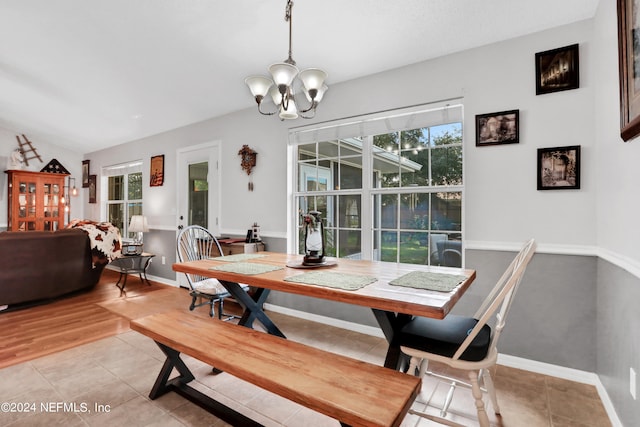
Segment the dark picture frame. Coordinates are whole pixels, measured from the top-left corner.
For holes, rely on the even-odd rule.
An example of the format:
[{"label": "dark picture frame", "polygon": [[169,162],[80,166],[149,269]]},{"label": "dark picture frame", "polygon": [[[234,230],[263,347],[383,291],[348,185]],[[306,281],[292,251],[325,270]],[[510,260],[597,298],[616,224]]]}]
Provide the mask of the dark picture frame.
[{"label": "dark picture frame", "polygon": [[94,175],[89,175],[88,181],[89,195],[89,203],[95,204],[96,203],[97,193],[97,177],[94,173]]},{"label": "dark picture frame", "polygon": [[88,188],[89,186],[90,165],[90,160],[85,160],[83,161],[82,162],[82,188]]},{"label": "dark picture frame", "polygon": [[162,186],[164,182],[164,155],[159,155],[151,157],[150,165],[150,186],[153,187],[158,186]]},{"label": "dark picture frame", "polygon": [[537,151],[537,190],[580,189],[580,160],[581,146],[570,146],[547,148],[539,148]]},{"label": "dark picture frame", "polygon": [[476,115],[476,146],[495,145],[519,143],[519,109],[499,112]]},{"label": "dark picture frame", "polygon": [[620,92],[620,134],[623,141],[628,141],[640,134],[640,78],[634,78],[635,70],[640,70],[640,26],[634,22],[634,18],[640,11],[640,0],[617,0],[618,16],[618,48]]},{"label": "dark picture frame", "polygon": [[546,94],[555,92],[575,89],[579,88],[579,44],[572,44],[572,45],[541,52],[535,53],[536,89],[536,95]]}]

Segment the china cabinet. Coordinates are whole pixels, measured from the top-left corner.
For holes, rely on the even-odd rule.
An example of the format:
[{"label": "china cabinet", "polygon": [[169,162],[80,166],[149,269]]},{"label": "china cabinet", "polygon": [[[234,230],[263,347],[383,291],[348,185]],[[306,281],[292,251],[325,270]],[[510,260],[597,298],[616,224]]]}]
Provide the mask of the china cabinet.
[{"label": "china cabinet", "polygon": [[63,199],[65,179],[69,174],[24,171],[22,170],[7,170],[8,178],[8,231],[54,231],[64,227],[64,203]]}]

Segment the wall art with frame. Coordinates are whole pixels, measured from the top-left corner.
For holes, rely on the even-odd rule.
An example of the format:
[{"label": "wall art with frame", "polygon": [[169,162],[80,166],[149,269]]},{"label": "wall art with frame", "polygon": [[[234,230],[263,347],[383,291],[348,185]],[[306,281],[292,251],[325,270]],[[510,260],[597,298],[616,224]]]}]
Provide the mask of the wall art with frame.
[{"label": "wall art with frame", "polygon": [[538,95],[579,88],[579,44],[575,44],[538,53],[535,54],[536,90],[536,95]]},{"label": "wall art with frame", "polygon": [[164,182],[164,155],[159,155],[151,157],[150,165],[150,187],[158,186],[162,186]]},{"label": "wall art with frame", "polygon": [[640,66],[640,45],[639,40],[640,24],[635,18],[640,12],[640,0],[618,0],[617,4],[618,10],[618,52],[620,91],[620,134],[623,141],[628,141],[640,134],[640,79],[636,77]]},{"label": "wall art with frame", "polygon": [[581,146],[563,146],[565,147],[539,148],[537,151],[537,190],[580,189],[580,158]]},{"label": "wall art with frame", "polygon": [[97,193],[97,177],[94,173],[94,175],[89,175],[88,181],[89,185],[88,184],[89,192],[89,203],[95,204],[96,203]]},{"label": "wall art with frame", "polygon": [[494,145],[505,144],[519,143],[519,110],[506,111],[476,115],[476,146]]},{"label": "wall art with frame", "polygon": [[88,188],[89,186],[90,165],[90,160],[86,160],[82,161],[82,187],[84,188]]}]

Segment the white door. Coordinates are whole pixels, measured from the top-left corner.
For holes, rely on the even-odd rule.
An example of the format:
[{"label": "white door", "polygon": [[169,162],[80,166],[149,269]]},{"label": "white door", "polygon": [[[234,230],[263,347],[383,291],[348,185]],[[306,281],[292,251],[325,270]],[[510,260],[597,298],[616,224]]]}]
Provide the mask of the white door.
[{"label": "white door", "polygon": [[[220,146],[219,142],[212,142],[177,150],[177,215],[176,222],[177,228],[176,237],[180,230],[189,225],[199,225],[205,227],[215,236],[219,235],[220,185],[220,175],[219,166]],[[178,274],[178,283],[184,287],[188,287],[184,274]]]}]

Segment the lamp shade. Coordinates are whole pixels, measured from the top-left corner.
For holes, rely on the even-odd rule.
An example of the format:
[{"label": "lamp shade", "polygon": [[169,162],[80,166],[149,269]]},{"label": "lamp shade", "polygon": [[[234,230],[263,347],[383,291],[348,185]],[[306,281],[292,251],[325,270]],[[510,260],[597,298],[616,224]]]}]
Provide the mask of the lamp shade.
[{"label": "lamp shade", "polygon": [[278,89],[275,85],[272,85],[269,91],[269,95],[270,95],[275,105],[279,105],[283,102],[283,97],[280,93]]},{"label": "lamp shade", "polygon": [[[325,92],[328,90],[328,86],[325,84],[323,84],[320,90],[319,89],[316,95],[315,100],[316,103],[320,103],[323,97]],[[312,100],[310,95],[308,91],[306,90],[303,91],[308,101],[311,102]]]},{"label": "lamp shade", "polygon": [[148,232],[149,230],[147,220],[145,216],[139,215],[133,215],[130,222],[128,232]]},{"label": "lamp shade", "polygon": [[288,102],[286,111],[281,105],[281,111],[280,109],[279,117],[284,120],[287,119],[296,119],[298,116],[297,108],[294,101],[293,97],[291,97]]},{"label": "lamp shade", "polygon": [[250,76],[245,79],[245,82],[249,88],[251,92],[254,97],[258,96],[265,97],[269,91],[269,88],[273,85],[273,81],[265,77],[261,76]]},{"label": "lamp shade", "polygon": [[285,63],[277,63],[269,66],[269,71],[273,78],[274,83],[278,86],[283,85],[289,87],[298,73],[298,68],[293,65]]},{"label": "lamp shade", "polygon": [[320,69],[316,68],[310,68],[300,72],[299,77],[307,91],[314,89],[320,91],[327,77],[327,73]]}]

